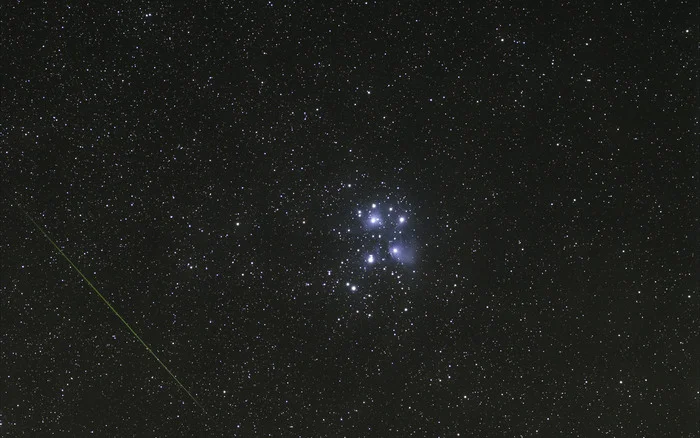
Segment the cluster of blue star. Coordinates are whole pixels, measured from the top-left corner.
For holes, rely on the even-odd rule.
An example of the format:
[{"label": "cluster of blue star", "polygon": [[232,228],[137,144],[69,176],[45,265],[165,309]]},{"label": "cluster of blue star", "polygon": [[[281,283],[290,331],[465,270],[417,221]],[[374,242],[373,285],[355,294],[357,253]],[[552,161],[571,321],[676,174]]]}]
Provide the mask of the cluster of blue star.
[{"label": "cluster of blue star", "polygon": [[368,210],[358,209],[356,214],[366,235],[369,245],[363,244],[362,251],[366,268],[392,260],[401,264],[415,262],[415,252],[408,236],[409,225],[407,213],[398,211],[392,206],[381,206],[373,202]]},{"label": "cluster of blue star", "polygon": [[376,202],[364,206],[357,205],[353,214],[354,218],[350,221],[350,225],[343,234],[343,240],[349,243],[350,254],[345,260],[341,261],[339,267],[344,279],[344,286],[351,292],[357,292],[361,287],[365,289],[371,285],[371,279],[377,276],[389,276],[395,278],[399,285],[404,272],[403,267],[414,266],[417,256],[413,230],[411,211],[406,209],[400,203],[392,203],[388,200],[383,204]]}]

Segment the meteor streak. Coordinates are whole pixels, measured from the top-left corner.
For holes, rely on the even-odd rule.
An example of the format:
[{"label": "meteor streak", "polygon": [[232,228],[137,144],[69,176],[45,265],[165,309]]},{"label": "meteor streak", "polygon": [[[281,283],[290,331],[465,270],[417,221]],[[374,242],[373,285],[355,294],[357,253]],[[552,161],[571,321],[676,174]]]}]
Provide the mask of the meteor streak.
[{"label": "meteor streak", "polygon": [[190,392],[177,378],[173,373],[158,357],[155,353],[142,339],[112,305],[98,290],[90,281],[49,236],[42,227],[38,225],[28,213],[20,207],[18,207],[27,217],[33,224],[46,238],[68,263],[76,270],[89,286],[109,308],[121,321],[134,336],[146,349],[155,359],[160,365],[173,379],[178,385],[206,415],[206,411],[204,408]]}]

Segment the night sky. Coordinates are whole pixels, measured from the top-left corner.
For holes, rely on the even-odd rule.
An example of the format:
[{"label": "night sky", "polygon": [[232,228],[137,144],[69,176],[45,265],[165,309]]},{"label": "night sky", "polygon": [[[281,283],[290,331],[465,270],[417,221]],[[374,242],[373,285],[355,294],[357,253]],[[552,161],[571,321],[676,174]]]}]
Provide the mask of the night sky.
[{"label": "night sky", "polygon": [[[2,7],[2,66],[0,134],[2,209],[0,434],[4,436],[109,436],[528,437],[532,436],[697,437],[700,414],[700,316],[698,264],[697,21],[696,2],[569,2],[537,7],[494,1],[484,6],[451,2],[348,2],[332,7],[316,2],[193,2],[175,7],[163,2],[13,2]],[[39,224],[201,404],[201,410],[32,223]]]}]

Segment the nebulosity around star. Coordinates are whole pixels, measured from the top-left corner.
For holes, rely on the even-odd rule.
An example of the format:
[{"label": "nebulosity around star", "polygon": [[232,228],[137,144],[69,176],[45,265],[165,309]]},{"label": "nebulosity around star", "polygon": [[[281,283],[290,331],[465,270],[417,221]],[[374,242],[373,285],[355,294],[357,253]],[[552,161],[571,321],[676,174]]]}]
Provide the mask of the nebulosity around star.
[{"label": "nebulosity around star", "polygon": [[344,284],[346,290],[352,293],[356,292],[369,293],[380,283],[387,285],[386,281],[393,281],[400,285],[404,284],[406,273],[415,272],[417,258],[415,232],[412,220],[412,211],[405,203],[395,202],[388,198],[383,202],[376,201],[359,205],[342,219],[341,229],[345,231],[338,234],[340,247],[344,248],[345,256],[328,271],[333,278],[327,283],[333,287]]}]

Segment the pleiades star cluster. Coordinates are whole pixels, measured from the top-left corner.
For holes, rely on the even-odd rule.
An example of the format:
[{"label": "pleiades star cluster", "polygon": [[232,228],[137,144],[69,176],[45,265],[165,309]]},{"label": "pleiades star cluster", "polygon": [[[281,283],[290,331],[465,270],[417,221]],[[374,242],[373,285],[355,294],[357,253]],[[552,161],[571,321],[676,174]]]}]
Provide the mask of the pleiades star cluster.
[{"label": "pleiades star cluster", "polygon": [[13,1],[3,7],[0,106],[0,436],[199,437],[693,437],[700,428],[700,308],[698,297],[697,5],[693,2],[567,2],[535,4],[407,1],[284,2],[266,1],[125,2]]},{"label": "pleiades star cluster", "polygon": [[388,198],[385,205],[374,202],[369,205],[358,205],[356,212],[348,213],[348,219],[336,228],[338,244],[348,249],[348,256],[339,260],[335,270],[329,268],[328,273],[333,293],[337,290],[335,286],[346,280],[345,285],[352,292],[357,292],[360,287],[368,292],[364,299],[369,297],[373,277],[389,275],[396,278],[396,283],[400,285],[402,276],[416,272],[413,268],[418,263],[415,227],[409,220],[409,214],[401,204],[394,204]]}]

